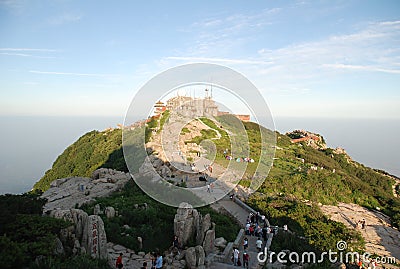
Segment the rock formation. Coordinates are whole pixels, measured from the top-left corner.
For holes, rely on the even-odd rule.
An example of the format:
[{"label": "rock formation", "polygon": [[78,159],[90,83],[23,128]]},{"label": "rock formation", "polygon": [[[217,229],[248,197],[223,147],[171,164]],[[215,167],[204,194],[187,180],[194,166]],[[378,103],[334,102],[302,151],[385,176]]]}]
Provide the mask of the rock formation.
[{"label": "rock formation", "polygon": [[[210,215],[206,214],[204,217],[195,209],[191,205],[187,203],[181,203],[178,209],[174,219],[174,230],[175,234],[178,238],[179,242],[184,246],[191,242],[196,242],[196,245],[203,245],[205,239],[208,232],[214,230],[214,225],[211,221]],[[209,233],[207,240],[207,244],[209,245],[212,239],[212,249],[209,251],[213,251],[214,244],[215,238],[215,231],[214,233],[214,237],[212,237],[212,233]]]},{"label": "rock formation", "polygon": [[[74,226],[64,229],[61,233],[61,241],[66,245],[73,245],[72,253],[86,253],[95,258],[107,259],[107,239],[102,219],[96,215],[90,215],[79,209],[71,209],[65,210],[60,209],[49,212],[49,215],[53,217],[66,220],[72,222]],[[61,245],[56,248],[61,250]]]},{"label": "rock formation", "polygon": [[186,250],[185,255],[186,264],[187,268],[192,269],[197,269],[204,268],[205,257],[205,253],[203,248],[201,247],[203,246],[197,246],[195,247],[191,247]]},{"label": "rock formation", "polygon": [[44,207],[44,212],[55,209],[69,209],[94,201],[94,198],[99,197],[104,197],[109,195],[113,192],[120,190],[131,178],[130,174],[110,169],[102,168],[93,172],[92,178],[75,177],[59,179],[52,182],[50,188],[40,196],[48,201]]},{"label": "rock formation", "polygon": [[174,230],[175,234],[178,238],[178,240],[183,247],[188,245],[188,243],[196,243],[196,247],[191,247],[186,250],[185,258],[188,268],[202,268],[204,265],[205,257],[214,252],[215,248],[215,224],[211,222],[211,218],[208,213],[204,217],[188,203],[181,203],[174,218]]}]

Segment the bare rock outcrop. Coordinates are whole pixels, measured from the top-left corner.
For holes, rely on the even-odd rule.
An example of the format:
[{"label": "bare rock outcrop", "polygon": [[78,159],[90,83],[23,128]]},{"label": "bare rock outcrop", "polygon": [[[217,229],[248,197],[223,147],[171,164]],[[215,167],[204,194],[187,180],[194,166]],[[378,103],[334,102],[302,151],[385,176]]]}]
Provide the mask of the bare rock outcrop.
[{"label": "bare rock outcrop", "polygon": [[[365,241],[365,248],[366,252],[379,255],[379,256],[394,257],[396,258],[397,262],[400,262],[400,234],[399,230],[391,226],[390,219],[389,217],[378,211],[373,210],[369,210],[358,205],[354,204],[338,203],[338,206],[321,205],[321,210],[333,220],[337,221],[342,223],[351,229],[357,229],[363,237]],[[365,225],[364,229],[357,226],[357,222],[361,220],[365,220]]]},{"label": "bare rock outcrop", "polygon": [[188,243],[192,242],[196,242],[196,247],[191,247],[186,250],[185,255],[186,264],[188,268],[203,268],[205,263],[206,257],[207,256],[215,251],[215,224],[211,222],[211,218],[208,213],[204,217],[188,203],[181,203],[174,218],[174,231],[182,247],[187,246]]},{"label": "bare rock outcrop", "polygon": [[185,259],[187,268],[191,269],[195,269],[204,267],[205,258],[205,254],[204,250],[201,246],[197,246],[195,247],[191,247],[186,250]]},{"label": "bare rock outcrop", "polygon": [[[62,231],[61,240],[66,244],[72,241],[73,249],[73,253],[86,253],[95,258],[107,259],[107,239],[102,219],[96,215],[88,215],[87,213],[79,209],[71,209],[65,210],[60,209],[49,212],[49,215],[53,217],[66,220],[72,222],[73,226],[65,229]],[[57,248],[61,250],[61,246]]]},{"label": "bare rock outcrop", "polygon": [[[186,245],[190,242],[196,242],[196,245],[204,246],[204,242],[207,234],[209,231],[214,230],[214,225],[211,221],[211,218],[209,214],[207,214],[203,217],[200,213],[189,204],[187,203],[181,203],[178,209],[174,219],[174,232],[182,246]],[[215,236],[215,232],[209,234],[207,238],[207,245],[210,245],[212,240],[212,246],[214,247]],[[208,250],[213,251],[214,249],[207,248]]]},{"label": "bare rock outcrop", "polygon": [[109,195],[113,192],[120,190],[131,178],[130,174],[114,170],[112,169],[102,168],[93,172],[92,178],[74,177],[59,179],[52,182],[49,189],[40,196],[48,200],[44,207],[44,212],[56,209],[69,209],[94,201],[94,198],[99,197],[104,197]]}]

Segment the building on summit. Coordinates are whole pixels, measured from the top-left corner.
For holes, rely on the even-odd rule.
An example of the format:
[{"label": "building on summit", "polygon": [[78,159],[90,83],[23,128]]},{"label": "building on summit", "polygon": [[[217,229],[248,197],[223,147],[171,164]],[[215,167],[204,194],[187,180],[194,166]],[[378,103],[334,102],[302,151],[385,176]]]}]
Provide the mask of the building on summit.
[{"label": "building on summit", "polygon": [[[218,106],[212,98],[212,90],[209,96],[209,89],[205,89],[205,98],[194,98],[194,97],[178,95],[167,100],[165,105],[163,102],[159,101],[155,104],[154,109],[154,113],[156,116],[165,111],[166,110],[175,111],[184,116],[193,118],[198,117],[213,117],[222,115],[231,113],[227,112],[222,112],[218,110]],[[243,121],[250,121],[250,115],[234,115],[238,118]]]}]

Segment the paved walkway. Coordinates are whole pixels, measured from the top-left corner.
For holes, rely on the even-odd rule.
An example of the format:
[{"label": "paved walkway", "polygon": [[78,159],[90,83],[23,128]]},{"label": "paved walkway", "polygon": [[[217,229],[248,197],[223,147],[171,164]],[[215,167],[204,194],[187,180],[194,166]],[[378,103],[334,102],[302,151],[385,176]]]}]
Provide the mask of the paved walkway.
[{"label": "paved walkway", "polygon": [[[223,199],[212,205],[212,207],[216,209],[222,207],[226,210],[237,219],[242,227],[245,227],[247,218],[250,212],[249,212],[239,205],[228,198]],[[248,247],[247,252],[250,256],[249,269],[255,269],[259,268],[257,258],[258,250],[257,252],[256,245],[257,237],[253,236],[244,236],[248,238]],[[237,266],[233,266],[233,264],[213,263],[210,267],[210,269],[240,268]],[[240,254],[239,256],[242,263],[243,263],[243,242],[240,242],[239,250]]]}]

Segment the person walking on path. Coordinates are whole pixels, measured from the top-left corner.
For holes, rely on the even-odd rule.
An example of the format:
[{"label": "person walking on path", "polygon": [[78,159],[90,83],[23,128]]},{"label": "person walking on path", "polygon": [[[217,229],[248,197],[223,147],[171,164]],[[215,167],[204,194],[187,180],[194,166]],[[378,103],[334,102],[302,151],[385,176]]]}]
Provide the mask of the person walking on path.
[{"label": "person walking on path", "polygon": [[258,252],[261,252],[263,242],[262,241],[260,237],[259,236],[256,242],[256,245]]},{"label": "person walking on path", "polygon": [[249,254],[245,251],[244,250],[243,257],[243,267],[248,269],[249,267],[249,262],[250,258]]},{"label": "person walking on path", "polygon": [[240,252],[239,251],[236,247],[233,252],[233,258],[234,266],[237,266],[238,264],[239,256]]},{"label": "person walking on path", "polygon": [[116,261],[116,268],[120,269],[123,268],[122,257],[123,254],[121,252]]},{"label": "person walking on path", "polygon": [[248,241],[247,237],[245,237],[243,243],[243,247],[245,251],[248,247]]},{"label": "person walking on path", "polygon": [[158,252],[157,255],[155,267],[157,269],[161,269],[163,266],[163,259],[162,257]]}]

